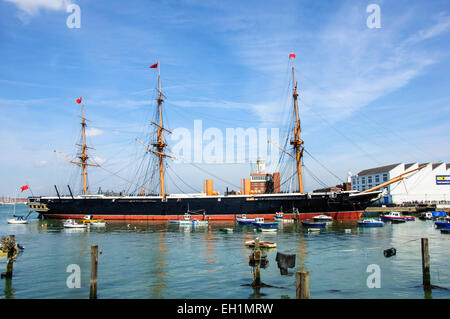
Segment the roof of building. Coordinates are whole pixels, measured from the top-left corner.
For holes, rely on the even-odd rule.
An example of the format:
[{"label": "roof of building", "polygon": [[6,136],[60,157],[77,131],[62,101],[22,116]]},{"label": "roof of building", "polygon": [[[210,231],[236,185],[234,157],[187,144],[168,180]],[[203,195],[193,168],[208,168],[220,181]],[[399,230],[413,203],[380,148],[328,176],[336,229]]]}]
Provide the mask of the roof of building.
[{"label": "roof of building", "polygon": [[387,172],[391,170],[401,164],[402,163],[396,163],[398,164],[393,164],[385,166],[374,168],[368,169],[361,171],[357,174],[359,176],[377,174]]},{"label": "roof of building", "polygon": [[405,164],[405,170],[406,170],[415,164],[416,163],[408,163],[410,164]]},{"label": "roof of building", "polygon": [[449,170],[450,168],[450,163],[447,163],[446,165],[446,169]]},{"label": "roof of building", "polygon": [[437,167],[443,164],[444,163],[434,163],[433,165],[432,163],[432,168],[433,170]]}]

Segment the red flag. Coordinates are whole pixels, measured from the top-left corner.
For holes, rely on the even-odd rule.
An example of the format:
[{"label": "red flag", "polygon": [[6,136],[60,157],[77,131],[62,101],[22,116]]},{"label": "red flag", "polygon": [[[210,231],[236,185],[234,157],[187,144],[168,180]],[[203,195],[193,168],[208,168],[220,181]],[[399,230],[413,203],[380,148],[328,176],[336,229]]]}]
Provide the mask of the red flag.
[{"label": "red flag", "polygon": [[22,192],[28,189],[29,189],[28,185],[23,185],[25,186],[20,187],[21,191]]},{"label": "red flag", "polygon": [[157,68],[158,64],[159,63],[156,63],[152,65],[148,68]]},{"label": "red flag", "polygon": [[289,58],[295,58],[296,57],[295,53],[290,53]]},{"label": "red flag", "polygon": [[82,100],[81,96],[80,98],[76,99],[76,101],[79,105],[80,104]]}]

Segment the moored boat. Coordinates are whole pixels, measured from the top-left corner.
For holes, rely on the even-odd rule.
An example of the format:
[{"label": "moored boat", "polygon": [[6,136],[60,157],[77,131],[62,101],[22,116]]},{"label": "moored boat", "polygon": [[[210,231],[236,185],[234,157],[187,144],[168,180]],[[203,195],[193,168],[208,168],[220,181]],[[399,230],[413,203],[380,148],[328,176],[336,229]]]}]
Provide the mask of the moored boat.
[{"label": "moored boat", "polygon": [[432,212],[423,212],[425,213],[421,213],[419,217],[420,220],[429,220],[433,219],[433,215]]},{"label": "moored boat", "polygon": [[23,218],[22,216],[18,216],[15,218],[8,218],[7,221],[8,224],[27,224],[28,222],[28,220]]},{"label": "moored boat", "polygon": [[285,217],[283,212],[277,212],[274,218],[274,219],[276,222],[287,223],[293,223],[294,221],[294,219],[287,218]]},{"label": "moored boat", "polygon": [[450,229],[450,217],[443,217],[445,218],[440,218],[436,221],[435,222],[435,227],[437,228],[441,228]]},{"label": "moored boat", "polygon": [[91,226],[96,227],[104,227],[106,226],[106,222],[102,221],[92,221],[88,224]]},{"label": "moored boat", "polygon": [[313,219],[315,221],[321,221],[330,222],[334,219],[330,216],[326,215],[321,214],[323,215],[314,216]]},{"label": "moored boat", "polygon": [[307,220],[301,221],[301,222],[304,227],[326,227],[327,222],[318,222],[312,221],[309,219],[305,219]]},{"label": "moored boat", "polygon": [[236,221],[241,224],[253,224],[251,223],[257,220],[254,218],[247,218],[246,214],[242,214],[241,217],[236,217]]},{"label": "moored boat", "polygon": [[278,226],[278,223],[276,222],[266,222],[265,223],[264,218],[256,218],[255,221],[252,222],[252,225],[259,227],[273,227]]},{"label": "moored boat", "polygon": [[71,219],[67,219],[63,224],[64,227],[67,228],[85,228],[87,227],[86,224],[78,224],[75,220]]},{"label": "moored boat", "polygon": [[368,219],[363,219],[362,221],[358,221],[358,226],[361,227],[383,227],[385,222],[381,221],[371,218]]},{"label": "moored boat", "polygon": [[277,231],[277,229],[275,228],[259,228],[256,230],[260,232],[271,233],[276,233]]},{"label": "moored boat", "polygon": [[408,218],[401,215],[400,212],[397,212],[393,211],[385,215],[380,215],[381,222],[382,221],[401,222],[404,222],[409,219]]},{"label": "moored boat", "polygon": [[[277,244],[273,242],[267,241],[261,241],[259,242],[260,248],[276,248],[277,246]],[[245,242],[245,245],[248,247],[253,247],[255,246],[255,242],[256,241],[253,240]]]}]

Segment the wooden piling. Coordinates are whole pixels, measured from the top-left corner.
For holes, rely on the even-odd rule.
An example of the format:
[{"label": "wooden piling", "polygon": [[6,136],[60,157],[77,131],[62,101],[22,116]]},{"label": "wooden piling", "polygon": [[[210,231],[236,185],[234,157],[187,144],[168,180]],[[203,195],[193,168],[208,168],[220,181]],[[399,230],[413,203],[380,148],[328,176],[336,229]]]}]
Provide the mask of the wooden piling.
[{"label": "wooden piling", "polygon": [[421,241],[422,262],[423,283],[424,289],[431,289],[431,285],[430,266],[430,260],[428,242],[428,238],[422,238]]},{"label": "wooden piling", "polygon": [[254,270],[254,279],[251,285],[256,288],[261,286],[260,271],[261,258],[261,254],[260,243],[259,238],[255,238],[255,245],[253,254],[254,256],[255,265]]},{"label": "wooden piling", "polygon": [[15,242],[15,235],[9,235],[8,246],[7,262],[6,267],[6,272],[1,274],[2,279],[3,278],[12,278],[13,274],[13,264],[15,259],[16,259],[18,252],[18,247],[16,243]]},{"label": "wooden piling", "polygon": [[309,273],[310,272],[302,271],[297,271],[296,274],[296,299],[309,299],[310,295]]},{"label": "wooden piling", "polygon": [[91,245],[91,268],[90,289],[90,299],[96,299],[97,297],[97,277],[98,271],[97,273],[98,267],[98,246],[96,245]]}]

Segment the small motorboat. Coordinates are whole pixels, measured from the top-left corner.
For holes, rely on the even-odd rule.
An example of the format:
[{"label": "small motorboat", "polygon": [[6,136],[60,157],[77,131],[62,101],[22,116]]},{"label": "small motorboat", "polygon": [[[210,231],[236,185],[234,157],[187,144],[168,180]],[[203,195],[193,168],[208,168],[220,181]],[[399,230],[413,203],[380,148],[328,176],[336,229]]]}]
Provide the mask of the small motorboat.
[{"label": "small motorboat", "polygon": [[407,222],[405,221],[409,218],[401,215],[400,212],[395,212],[393,211],[385,215],[380,215],[380,217],[381,221],[385,221],[398,222],[402,223],[403,222]]},{"label": "small motorboat", "polygon": [[27,224],[28,222],[28,220],[23,218],[23,216],[16,216],[15,218],[11,218],[7,219],[8,224]]},{"label": "small motorboat", "polygon": [[264,218],[259,217],[261,218],[256,218],[255,221],[252,222],[252,224],[258,227],[273,227],[278,226],[278,223],[276,222],[264,222]]},{"label": "small motorboat", "polygon": [[311,219],[307,219],[301,222],[304,227],[326,227],[326,222],[316,222],[309,220]]},{"label": "small motorboat", "polygon": [[374,219],[370,218],[372,219],[363,219],[362,221],[358,221],[358,226],[361,227],[383,227],[385,222]]},{"label": "small motorboat", "polygon": [[71,219],[67,219],[63,224],[64,227],[67,228],[85,228],[87,227],[86,224],[80,224],[76,223],[76,221]]},{"label": "small motorboat", "polygon": [[96,227],[104,227],[106,226],[106,222],[98,220],[99,221],[92,221],[88,224],[91,226]]},{"label": "small motorboat", "polygon": [[430,211],[430,212],[432,215],[432,219],[436,220],[440,219],[448,217],[447,216],[447,212],[443,211]]},{"label": "small motorboat", "polygon": [[257,231],[264,232],[272,233],[277,232],[277,228],[268,228],[258,227]]},{"label": "small motorboat", "polygon": [[242,214],[241,217],[236,217],[236,221],[241,224],[253,224],[251,223],[257,220],[254,218],[247,218],[246,214]]},{"label": "small motorboat", "polygon": [[450,229],[450,218],[446,217],[442,218],[439,218],[435,223],[436,228],[441,228]]},{"label": "small motorboat", "polygon": [[208,221],[204,220],[200,220],[194,219],[191,223],[195,226],[204,226],[208,225]]},{"label": "small motorboat", "polygon": [[285,218],[283,212],[277,212],[274,218],[274,219],[276,222],[287,223],[293,223],[294,221],[294,219],[291,219]]},{"label": "small motorboat", "polygon": [[333,218],[331,216],[323,215],[317,215],[319,216],[314,216],[313,219],[315,221],[319,221],[332,222]]},{"label": "small motorboat", "polygon": [[406,221],[415,221],[415,217],[413,216],[402,216],[404,217]]},{"label": "small motorboat", "polygon": [[186,213],[186,215],[185,213],[183,219],[169,220],[169,223],[176,223],[181,225],[182,224],[192,224],[191,215]]},{"label": "small motorboat", "polygon": [[[259,246],[260,244],[260,248],[276,248],[276,243],[267,241],[260,241]],[[255,245],[255,241],[253,240],[251,241],[244,242],[247,247],[254,247]]]},{"label": "small motorboat", "polygon": [[420,220],[431,220],[433,219],[433,215],[432,212],[423,212],[425,213],[421,213],[421,215],[419,217]]},{"label": "small motorboat", "polygon": [[93,216],[91,215],[87,215],[85,216],[81,219],[82,223],[86,224],[90,224],[98,222],[102,223],[103,222],[105,221],[102,219],[93,219]]}]

